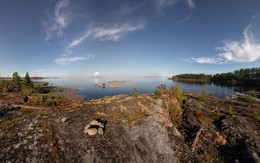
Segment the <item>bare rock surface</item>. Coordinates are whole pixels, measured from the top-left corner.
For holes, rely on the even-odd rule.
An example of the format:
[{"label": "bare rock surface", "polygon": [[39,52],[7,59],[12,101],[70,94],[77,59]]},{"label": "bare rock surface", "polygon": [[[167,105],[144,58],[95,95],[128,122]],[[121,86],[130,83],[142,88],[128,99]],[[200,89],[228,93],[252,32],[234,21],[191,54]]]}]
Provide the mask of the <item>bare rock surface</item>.
[{"label": "bare rock surface", "polygon": [[212,100],[202,101],[194,95],[186,95],[186,103],[182,107],[182,113],[180,119],[172,120],[169,109],[169,102],[171,102],[171,106],[179,106],[175,97],[169,97],[163,96],[159,99],[153,95],[140,95],[137,97],[131,97],[124,95],[119,95],[90,101],[80,108],[72,110],[67,110],[52,108],[13,107],[5,104],[1,106],[0,114],[0,158],[1,162],[58,162],[115,163],[119,162],[130,163],[142,162],[146,163],[200,162],[260,162],[260,142],[259,121],[256,120],[251,112],[245,110],[246,104],[237,105],[233,110],[232,114],[226,109],[230,102],[212,98]]}]

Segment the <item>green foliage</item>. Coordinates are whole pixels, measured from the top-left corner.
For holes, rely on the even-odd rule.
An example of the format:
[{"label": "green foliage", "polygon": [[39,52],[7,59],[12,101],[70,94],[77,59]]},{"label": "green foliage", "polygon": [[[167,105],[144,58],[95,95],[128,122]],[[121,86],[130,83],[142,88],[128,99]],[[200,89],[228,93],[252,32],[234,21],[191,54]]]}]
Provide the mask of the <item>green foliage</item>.
[{"label": "green foliage", "polygon": [[160,84],[157,88],[157,89],[164,90],[166,89],[166,84]]},{"label": "green foliage", "polygon": [[45,102],[46,105],[49,106],[55,106],[59,105],[62,101],[62,95],[60,93],[54,92],[50,92],[49,94],[48,92],[48,97]]},{"label": "green foliage", "polygon": [[206,91],[204,87],[202,87],[200,93],[200,99],[204,101],[207,100],[207,95]]},{"label": "green foliage", "polygon": [[12,87],[16,89],[16,90],[20,90],[21,88],[21,79],[17,72],[14,72],[12,75],[13,79],[12,77]]},{"label": "green foliage", "polygon": [[6,80],[2,78],[0,78],[0,91],[3,92],[7,92],[8,90],[9,82]]},{"label": "green foliage", "polygon": [[253,89],[250,94],[252,97],[257,98],[257,92]]},{"label": "green foliage", "polygon": [[171,91],[172,93],[176,98],[178,102],[178,103],[182,105],[183,103],[184,97],[185,99],[183,91],[181,89],[177,84],[175,87],[171,87]]},{"label": "green foliage", "polygon": [[210,80],[212,76],[213,75],[199,74],[193,74],[190,73],[186,74],[182,74],[176,75],[172,78],[178,80],[194,81],[200,81],[205,82]]},{"label": "green foliage", "polygon": [[256,119],[260,121],[260,109],[256,109],[253,114],[253,115]]},{"label": "green foliage", "polygon": [[176,107],[175,107],[171,104],[169,104],[168,110],[170,118],[173,123],[176,123],[180,114],[181,110],[180,108]]},{"label": "green foliage", "polygon": [[223,73],[218,73],[214,75],[198,74],[181,74],[173,76],[172,78],[176,80],[185,81],[192,81],[190,82],[197,81],[202,82],[211,81],[219,83],[227,83],[234,84],[238,83],[243,84],[259,84],[260,82],[260,68],[247,68],[243,69],[237,70],[233,72]]},{"label": "green foliage", "polygon": [[41,95],[37,96],[33,96],[32,101],[33,103],[42,105],[43,103],[44,105],[45,100],[43,96]]},{"label": "green foliage", "polygon": [[158,98],[160,98],[162,94],[161,90],[160,89],[156,89],[154,93],[154,95]]},{"label": "green foliage", "polygon": [[247,69],[243,69],[237,70],[233,72],[216,74],[212,76],[211,80],[215,82],[224,83],[229,83],[234,81],[237,82],[241,83],[245,83],[249,84],[250,83],[254,84],[255,83],[259,83],[260,81],[260,68],[245,68]]},{"label": "green foliage", "polygon": [[246,96],[245,101],[251,104],[256,103],[258,102],[256,97],[255,97],[250,94]]},{"label": "green foliage", "polygon": [[32,97],[32,102],[36,104],[44,105],[49,106],[56,106],[60,105],[63,101],[63,96],[59,93],[55,92],[51,92],[46,95],[37,95]]},{"label": "green foliage", "polygon": [[21,89],[22,87],[22,92],[27,96],[28,96],[32,94],[34,89],[33,84],[33,82],[32,82],[28,73],[29,72],[27,72],[23,80],[22,79]]},{"label": "green foliage", "polygon": [[229,114],[232,115],[234,114],[233,109],[234,108],[230,105],[228,109]]},{"label": "green foliage", "polygon": [[139,94],[140,96],[140,94],[137,88],[135,86],[133,90],[132,90],[131,94],[133,97],[137,97]]},{"label": "green foliage", "polygon": [[160,84],[157,88],[154,93],[157,98],[160,98],[164,90],[166,90],[166,85],[164,84]]},{"label": "green foliage", "polygon": [[198,111],[201,112],[202,112],[202,110],[203,106],[199,103],[197,106]]}]

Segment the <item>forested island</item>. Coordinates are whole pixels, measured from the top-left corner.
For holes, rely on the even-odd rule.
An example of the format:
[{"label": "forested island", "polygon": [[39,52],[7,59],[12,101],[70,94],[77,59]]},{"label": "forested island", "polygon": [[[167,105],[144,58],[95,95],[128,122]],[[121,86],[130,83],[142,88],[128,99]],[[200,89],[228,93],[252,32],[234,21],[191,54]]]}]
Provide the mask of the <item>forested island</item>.
[{"label": "forested island", "polygon": [[172,77],[171,79],[178,81],[197,82],[213,82],[217,83],[233,85],[240,84],[256,85],[260,85],[260,69],[259,67],[257,68],[248,68],[237,70],[233,71],[235,72],[222,73],[218,73],[213,75],[201,74],[194,74],[190,73],[184,74],[179,74]]}]

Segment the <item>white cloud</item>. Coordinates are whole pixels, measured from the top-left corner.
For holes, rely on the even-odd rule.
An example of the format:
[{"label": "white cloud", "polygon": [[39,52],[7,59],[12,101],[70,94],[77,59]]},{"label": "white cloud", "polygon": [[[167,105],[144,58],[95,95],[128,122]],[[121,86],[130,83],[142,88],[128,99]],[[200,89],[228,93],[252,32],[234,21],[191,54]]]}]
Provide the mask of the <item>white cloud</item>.
[{"label": "white cloud", "polygon": [[35,72],[44,72],[46,70],[42,69],[38,69],[38,70],[33,71]]},{"label": "white cloud", "polygon": [[194,64],[194,62],[204,64],[202,63],[213,64],[221,64],[231,62],[235,62],[239,63],[244,62],[252,62],[257,60],[260,59],[260,43],[257,43],[255,38],[254,35],[251,30],[252,24],[249,24],[245,29],[243,33],[244,38],[240,41],[226,41],[222,47],[217,47],[216,51],[217,50],[221,51],[219,54],[212,58],[208,57],[191,58],[189,61]]},{"label": "white cloud", "polygon": [[196,6],[194,0],[155,0],[155,4],[156,8],[160,11],[165,8],[167,7],[174,6],[178,3],[181,2],[186,2],[187,6],[191,9],[196,9]]},{"label": "white cloud", "polygon": [[186,2],[189,8],[194,9],[196,9],[196,6],[193,0],[186,0]]},{"label": "white cloud", "polygon": [[220,64],[224,63],[223,59],[219,58],[209,57],[200,57],[196,58],[192,57],[192,58],[187,61],[191,63],[192,63],[196,62],[194,63],[207,64]]},{"label": "white cloud", "polygon": [[106,25],[97,27],[93,27],[87,30],[87,31],[85,34],[78,38],[73,40],[69,45],[67,48],[67,50],[79,45],[80,44],[87,38],[90,38],[101,41],[107,41],[109,40],[114,41],[118,41],[126,35],[131,32],[144,28],[145,24],[144,22],[139,22],[141,23],[133,24],[129,23],[110,25]]},{"label": "white cloud", "polygon": [[89,55],[85,55],[80,57],[64,57],[58,58],[54,60],[55,63],[61,65],[67,65],[68,63],[81,61],[85,61],[95,58],[95,56],[93,55],[87,54]]},{"label": "white cloud", "polygon": [[127,23],[120,25],[116,24],[118,25],[109,26],[97,27],[89,31],[93,39],[96,39],[102,41],[112,40],[113,41],[118,41],[123,37],[129,33],[140,29],[144,28],[145,24],[144,23],[132,24]]},{"label": "white cloud", "polygon": [[95,76],[99,76],[101,74],[99,72],[95,72],[94,75]]},{"label": "white cloud", "polygon": [[159,11],[166,7],[171,6],[173,6],[179,2],[179,0],[155,0],[155,4],[157,8]]},{"label": "white cloud", "polygon": [[226,41],[223,47],[216,48],[219,50],[223,51],[223,52],[218,54],[218,57],[220,57],[228,61],[233,62],[251,62],[255,61],[260,58],[260,43],[258,43],[256,42],[253,34],[251,31],[251,23],[250,25],[246,27],[243,33],[244,37],[244,38],[241,42],[235,41]]},{"label": "white cloud", "polygon": [[43,24],[45,32],[45,40],[49,40],[56,36],[57,37],[59,37],[63,35],[64,34],[64,30],[68,25],[70,22],[72,17],[72,13],[69,7],[70,3],[70,1],[68,0],[59,0],[54,9],[54,14],[48,14],[48,20],[43,22]]}]

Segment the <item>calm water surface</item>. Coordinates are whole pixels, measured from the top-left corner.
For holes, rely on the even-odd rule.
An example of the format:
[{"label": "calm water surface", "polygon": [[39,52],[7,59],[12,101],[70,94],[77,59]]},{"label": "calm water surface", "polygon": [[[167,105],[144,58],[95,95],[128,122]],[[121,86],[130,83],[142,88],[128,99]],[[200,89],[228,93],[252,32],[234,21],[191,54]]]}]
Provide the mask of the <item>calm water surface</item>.
[{"label": "calm water surface", "polygon": [[[140,93],[153,93],[157,87],[161,84],[165,84],[168,88],[177,84],[181,87],[182,90],[197,93],[199,93],[203,87],[208,93],[221,97],[225,97],[236,92],[244,91],[246,89],[251,89],[247,87],[230,87],[217,85],[212,83],[202,84],[195,83],[177,82],[171,80],[167,80],[166,78],[113,78],[104,78],[75,77],[71,78],[46,79],[44,80],[55,86],[57,86],[79,88],[78,95],[79,95],[88,99],[93,99],[120,94],[130,94],[134,87],[136,87]],[[104,88],[96,87],[95,84],[101,83],[106,83],[113,80],[130,80],[130,82],[123,83],[120,87],[114,88],[108,88],[110,87]]]}]

